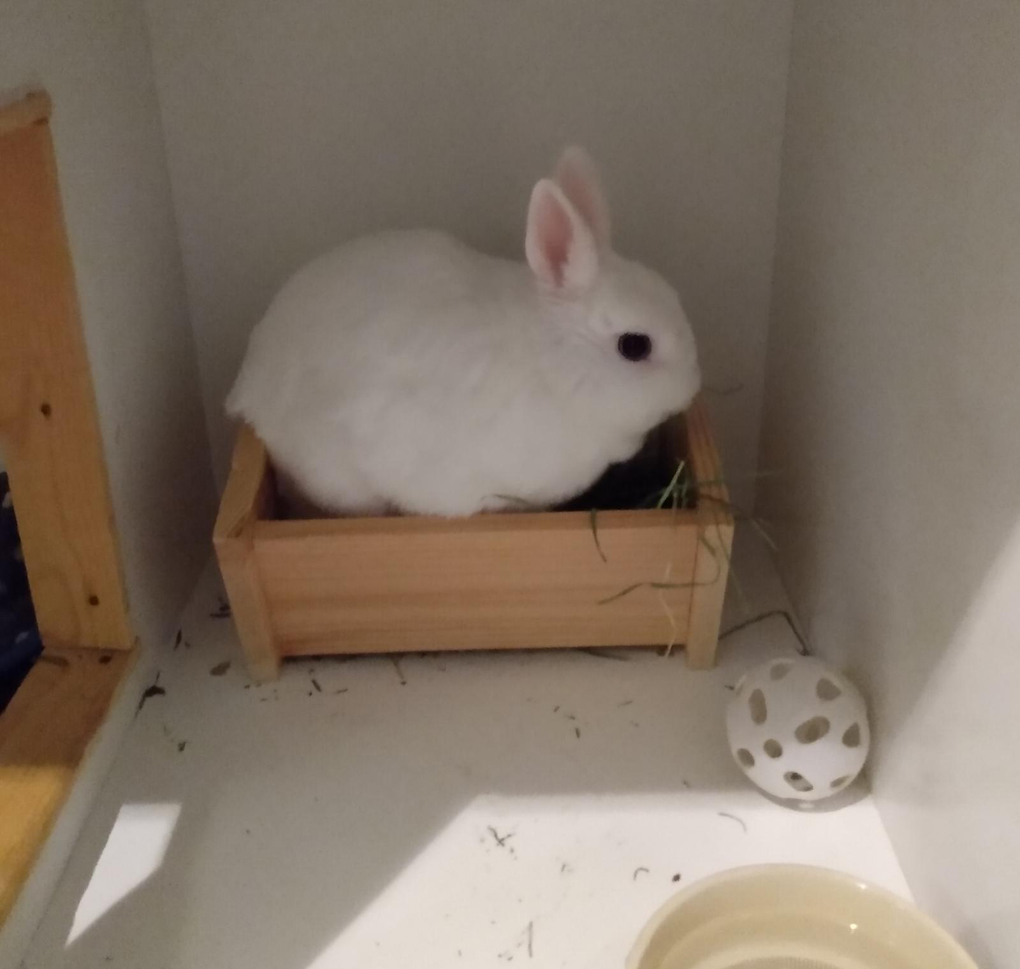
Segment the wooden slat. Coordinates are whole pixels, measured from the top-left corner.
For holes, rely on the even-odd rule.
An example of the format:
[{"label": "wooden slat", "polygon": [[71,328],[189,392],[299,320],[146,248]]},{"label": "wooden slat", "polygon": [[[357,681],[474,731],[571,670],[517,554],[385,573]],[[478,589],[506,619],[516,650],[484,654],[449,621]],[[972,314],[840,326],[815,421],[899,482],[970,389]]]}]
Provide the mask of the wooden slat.
[{"label": "wooden slat", "polygon": [[0,924],[6,918],[71,789],[87,748],[106,716],[136,654],[90,650],[47,650],[32,670],[0,718]]},{"label": "wooden slat", "polygon": [[589,516],[580,512],[551,515],[493,515],[453,521],[422,519],[368,519],[326,522],[262,522],[255,526],[255,552],[280,650],[287,655],[427,649],[486,649],[561,646],[654,645],[682,639],[691,590],[640,588],[607,604],[601,602],[635,583],[663,581],[685,582],[694,572],[694,529],[674,527],[671,512],[608,512],[598,516],[598,537],[607,560],[603,562],[594,543]]},{"label": "wooden slat", "polygon": [[714,665],[723,606],[726,592],[734,528],[734,522],[720,459],[713,440],[703,402],[698,398],[688,413],[686,422],[689,455],[699,491],[698,502],[698,539],[692,595],[685,639],[686,658],[689,666],[696,669],[710,668]]},{"label": "wooden slat", "polygon": [[260,682],[278,676],[280,655],[275,642],[272,619],[266,603],[263,584],[253,548],[254,525],[257,519],[267,514],[272,503],[272,480],[264,445],[246,425],[239,433],[232,459],[231,469],[214,529],[214,544],[222,576],[250,674]]},{"label": "wooden slat", "polygon": [[[130,628],[96,408],[77,303],[73,271],[65,234],[49,125],[44,121],[49,102],[43,95],[5,112],[7,131],[0,138],[0,427],[33,598],[42,636],[46,646],[130,648],[134,638]],[[13,119],[37,118],[34,124],[15,126]]]}]

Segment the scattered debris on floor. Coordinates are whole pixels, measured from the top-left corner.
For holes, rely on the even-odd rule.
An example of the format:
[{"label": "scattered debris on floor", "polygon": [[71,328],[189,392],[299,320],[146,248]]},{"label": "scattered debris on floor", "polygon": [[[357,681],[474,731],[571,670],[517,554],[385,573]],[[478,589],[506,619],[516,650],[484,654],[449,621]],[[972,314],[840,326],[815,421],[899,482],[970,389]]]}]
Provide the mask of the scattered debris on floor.
[{"label": "scattered debris on floor", "polygon": [[729,819],[739,824],[743,829],[744,833],[747,833],[748,829],[746,822],[741,818],[728,812],[721,811],[717,812],[718,816]]},{"label": "scattered debris on floor", "polygon": [[166,695],[166,690],[157,684],[159,684],[160,671],[157,671],[156,677],[152,685],[145,689],[139,701],[136,711],[136,717],[148,700],[154,697]]},{"label": "scattered debris on floor", "polygon": [[632,881],[636,881],[639,874],[643,873],[650,874],[650,869],[644,866],[640,866],[634,870],[632,877]]},{"label": "scattered debris on floor", "polygon": [[226,660],[217,664],[210,669],[210,675],[215,676],[222,676],[226,674],[231,665],[231,660]]},{"label": "scattered debris on floor", "polygon": [[515,832],[510,832],[504,835],[500,836],[497,831],[496,828],[491,825],[486,828],[491,834],[497,845],[501,848],[505,847],[508,840],[514,836]]},{"label": "scattered debris on floor", "polygon": [[677,873],[672,876],[672,877],[671,881],[675,883],[680,881],[681,879],[681,873]]},{"label": "scattered debris on floor", "polygon": [[187,740],[180,739],[169,726],[165,722],[162,726],[162,734],[170,743],[171,747],[176,747],[178,753],[183,753],[188,744]]},{"label": "scattered debris on floor", "polygon": [[322,693],[322,688],[318,681],[313,677],[311,679],[311,683],[316,692]]}]

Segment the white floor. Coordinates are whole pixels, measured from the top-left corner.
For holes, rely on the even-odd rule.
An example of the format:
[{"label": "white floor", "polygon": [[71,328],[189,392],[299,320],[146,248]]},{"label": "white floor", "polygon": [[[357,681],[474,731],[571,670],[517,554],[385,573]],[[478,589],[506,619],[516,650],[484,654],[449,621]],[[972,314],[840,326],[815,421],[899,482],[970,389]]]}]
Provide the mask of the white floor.
[{"label": "white floor", "polygon": [[[158,683],[167,693],[148,698],[136,719],[23,966],[27,969],[375,969],[503,966],[511,962],[539,969],[618,969],[641,926],[666,897],[701,877],[732,866],[789,860],[838,867],[906,895],[906,884],[870,798],[858,788],[832,809],[804,814],[770,802],[750,789],[728,756],[721,721],[727,690],[747,664],[792,650],[795,643],[782,619],[770,619],[727,638],[719,670],[694,675],[685,668],[682,653],[667,659],[648,652],[614,652],[615,659],[578,652],[355,659],[289,664],[275,686],[248,686],[230,619],[214,618],[217,588],[210,582],[199,591],[183,625],[182,643],[163,657]],[[737,569],[752,614],[785,603],[759,548],[738,547]],[[726,625],[748,614],[733,595]]]}]

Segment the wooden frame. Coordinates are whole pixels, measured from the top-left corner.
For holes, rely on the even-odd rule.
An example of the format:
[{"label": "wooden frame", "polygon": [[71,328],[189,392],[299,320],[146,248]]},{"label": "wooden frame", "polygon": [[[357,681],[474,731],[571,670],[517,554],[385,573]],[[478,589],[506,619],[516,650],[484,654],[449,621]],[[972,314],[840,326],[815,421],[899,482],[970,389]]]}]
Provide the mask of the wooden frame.
[{"label": "wooden frame", "polygon": [[129,649],[134,640],[127,614],[127,599],[119,558],[97,412],[77,301],[74,274],[64,226],[53,147],[48,124],[51,103],[45,94],[33,94],[0,114],[0,425],[35,611],[45,646]]},{"label": "wooden frame", "polygon": [[227,592],[252,677],[262,680],[275,677],[283,657],[397,651],[563,647],[685,645],[690,666],[702,669],[713,665],[733,533],[733,519],[703,405],[698,401],[673,425],[675,454],[687,460],[699,485],[696,508],[599,512],[594,531],[590,514],[581,511],[481,515],[458,520],[415,516],[276,521],[273,475],[263,444],[248,427],[240,430],[214,533],[214,542]]},{"label": "wooden frame", "polygon": [[51,103],[46,93],[34,93],[0,110],[0,428],[34,605],[45,650],[0,719],[0,924],[6,919],[72,787],[85,754],[131,668],[135,654],[94,395],[77,301],[74,275],[65,229],[49,122]]}]

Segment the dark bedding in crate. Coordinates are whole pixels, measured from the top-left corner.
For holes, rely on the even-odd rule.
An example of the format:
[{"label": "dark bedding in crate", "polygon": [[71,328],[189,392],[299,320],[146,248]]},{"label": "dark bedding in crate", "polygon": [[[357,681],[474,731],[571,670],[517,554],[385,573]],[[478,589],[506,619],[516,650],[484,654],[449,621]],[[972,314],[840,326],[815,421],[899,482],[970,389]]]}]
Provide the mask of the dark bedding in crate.
[{"label": "dark bedding in crate", "polygon": [[696,487],[685,464],[678,472],[678,465],[671,443],[671,435],[668,426],[664,425],[650,432],[641,450],[628,461],[610,466],[598,480],[586,491],[553,510],[560,511],[600,511],[654,508],[662,501],[662,507],[672,508],[675,494],[677,507],[694,507],[696,499]]}]

